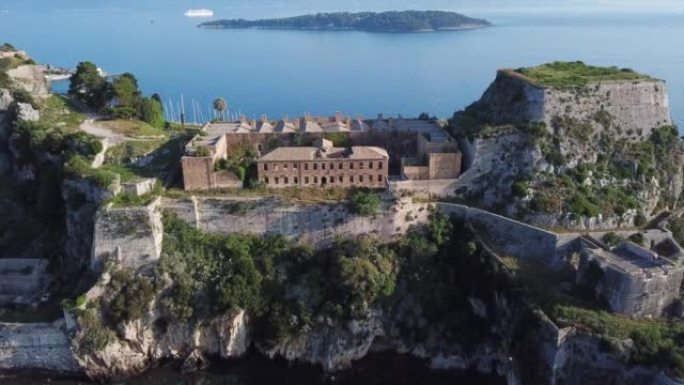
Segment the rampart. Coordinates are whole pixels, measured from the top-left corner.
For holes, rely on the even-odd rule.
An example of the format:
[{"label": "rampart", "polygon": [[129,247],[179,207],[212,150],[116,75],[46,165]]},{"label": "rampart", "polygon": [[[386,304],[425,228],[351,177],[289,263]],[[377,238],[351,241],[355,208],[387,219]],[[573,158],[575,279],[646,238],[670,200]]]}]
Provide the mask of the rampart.
[{"label": "rampart", "polygon": [[96,215],[93,239],[93,248],[91,258],[91,270],[101,271],[107,261],[114,261],[128,268],[137,269],[151,262],[158,260],[161,254],[163,235],[163,226],[161,220],[161,212],[157,209],[159,198],[148,205],[141,207],[114,208],[109,205],[100,210]]},{"label": "rampart", "polygon": [[462,205],[445,203],[429,204],[400,200],[395,203],[385,202],[381,210],[373,216],[365,217],[351,214],[345,204],[336,203],[324,204],[288,203],[273,199],[196,198],[185,200],[163,199],[160,204],[161,209],[174,213],[181,219],[204,231],[222,233],[280,234],[309,244],[318,245],[328,244],[337,238],[354,237],[367,234],[374,235],[384,240],[391,240],[405,233],[411,225],[427,223],[431,205],[442,213],[466,220],[500,253],[534,260],[555,268],[560,264],[555,252],[559,241],[558,235],[514,220],[481,210]]}]

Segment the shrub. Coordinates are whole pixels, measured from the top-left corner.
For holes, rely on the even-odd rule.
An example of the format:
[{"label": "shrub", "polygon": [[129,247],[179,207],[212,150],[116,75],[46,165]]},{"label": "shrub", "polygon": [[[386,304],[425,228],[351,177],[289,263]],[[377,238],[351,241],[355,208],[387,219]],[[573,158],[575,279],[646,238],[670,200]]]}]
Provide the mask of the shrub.
[{"label": "shrub", "polygon": [[645,242],[645,238],[643,234],[639,233],[636,233],[629,236],[629,240],[640,246],[644,246]]},{"label": "shrub", "polygon": [[635,217],[634,222],[635,226],[640,227],[645,226],[647,223],[647,219],[643,213],[639,211]]},{"label": "shrub", "polygon": [[585,194],[578,192],[571,199],[568,205],[569,211],[574,214],[591,218],[597,217],[601,212],[600,208],[594,203],[589,200]]},{"label": "shrub", "polygon": [[605,234],[602,239],[605,244],[611,247],[617,246],[619,244],[625,240],[614,232],[610,232],[606,234]]},{"label": "shrub", "polygon": [[79,326],[81,330],[81,337],[79,346],[85,353],[94,353],[100,351],[106,347],[107,345],[116,340],[116,333],[102,324],[100,316],[96,309],[87,309],[78,319]]},{"label": "shrub", "polygon": [[513,195],[519,197],[523,197],[527,196],[529,187],[529,183],[527,179],[519,179],[512,185],[512,189]]},{"label": "shrub", "polygon": [[377,212],[381,204],[381,200],[378,194],[370,191],[365,191],[361,190],[356,192],[351,196],[350,203],[350,211],[357,214],[364,216],[368,216],[373,215]]},{"label": "shrub", "polygon": [[114,322],[119,323],[123,321],[130,321],[139,319],[147,312],[149,304],[155,298],[155,287],[151,280],[147,278],[134,276],[132,271],[125,269],[121,269],[113,273],[109,288],[111,291],[116,293],[109,304],[108,309],[111,316]]}]

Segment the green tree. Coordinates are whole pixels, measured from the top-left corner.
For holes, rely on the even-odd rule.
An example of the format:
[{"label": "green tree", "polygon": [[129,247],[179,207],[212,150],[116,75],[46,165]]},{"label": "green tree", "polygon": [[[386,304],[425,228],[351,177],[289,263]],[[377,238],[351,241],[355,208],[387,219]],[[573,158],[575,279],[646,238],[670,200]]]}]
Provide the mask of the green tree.
[{"label": "green tree", "polygon": [[99,109],[103,108],[109,101],[109,85],[104,77],[100,75],[97,66],[91,62],[82,62],[78,64],[75,74],[71,77],[69,89],[69,94],[86,104],[90,108]]},{"label": "green tree", "polygon": [[139,89],[137,80],[133,74],[126,73],[113,80],[112,84],[112,92],[118,106],[123,107],[137,108],[140,102],[141,94]]},{"label": "green tree", "polygon": [[225,111],[227,110],[228,106],[228,104],[224,97],[220,97],[216,99],[215,99],[213,103],[213,107],[215,111],[216,111],[218,115],[220,120],[225,120]]},{"label": "green tree", "polygon": [[155,127],[160,128],[164,128],[165,122],[162,105],[156,98],[155,100],[154,95],[150,98],[143,98],[141,105],[141,119],[145,122]]}]

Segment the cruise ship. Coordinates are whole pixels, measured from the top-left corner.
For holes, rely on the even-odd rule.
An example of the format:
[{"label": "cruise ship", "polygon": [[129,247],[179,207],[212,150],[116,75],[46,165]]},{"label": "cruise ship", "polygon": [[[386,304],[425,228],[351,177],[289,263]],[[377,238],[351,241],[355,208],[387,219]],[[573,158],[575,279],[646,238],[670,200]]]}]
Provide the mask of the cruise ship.
[{"label": "cruise ship", "polygon": [[206,9],[190,9],[185,12],[185,16],[188,17],[212,17],[214,16],[214,12],[212,10]]}]

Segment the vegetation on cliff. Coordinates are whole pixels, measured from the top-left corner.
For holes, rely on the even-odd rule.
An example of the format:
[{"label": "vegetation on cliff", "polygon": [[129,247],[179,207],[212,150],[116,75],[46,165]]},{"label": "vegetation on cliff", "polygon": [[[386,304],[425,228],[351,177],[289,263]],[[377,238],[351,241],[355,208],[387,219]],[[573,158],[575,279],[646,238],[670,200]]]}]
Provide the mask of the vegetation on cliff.
[{"label": "vegetation on cliff", "polygon": [[647,75],[640,74],[628,68],[608,67],[595,66],[586,64],[580,61],[570,62],[556,61],[554,62],[545,64],[534,67],[522,68],[511,71],[517,74],[522,75],[533,83],[538,85],[550,87],[581,87],[593,82],[616,80],[632,80],[649,79]]},{"label": "vegetation on cliff", "polygon": [[200,24],[200,27],[211,28],[268,28],[291,29],[320,30],[356,30],[374,32],[405,32],[430,31],[482,27],[491,25],[485,20],[471,18],[455,12],[431,11],[393,11],[377,13],[370,12],[350,13],[346,12],[313,14],[287,18],[252,20],[239,19],[211,21]]},{"label": "vegetation on cliff", "polygon": [[[134,276],[127,270],[115,270],[104,296],[79,312],[85,354],[91,346],[101,348],[112,341],[112,333],[124,322],[144,318],[150,314],[150,306],[154,302],[160,318],[147,321],[159,325],[178,323],[200,323],[223,314],[231,314],[240,309],[245,309],[254,321],[253,330],[257,341],[268,344],[329,327],[338,327],[348,320],[366,318],[373,309],[383,309],[412,344],[429,337],[427,331],[416,327],[416,320],[405,315],[405,300],[415,301],[423,317],[440,331],[440,340],[467,346],[480,343],[491,334],[490,323],[473,312],[469,298],[483,298],[488,302],[493,293],[506,285],[492,260],[462,223],[438,214],[432,214],[430,224],[412,229],[400,242],[384,243],[370,236],[338,241],[330,247],[317,250],[277,236],[262,237],[240,234],[223,235],[205,233],[170,215],[164,217],[165,234],[162,256],[158,270],[147,276]],[[99,322],[91,316],[92,311],[101,315]]]}]

